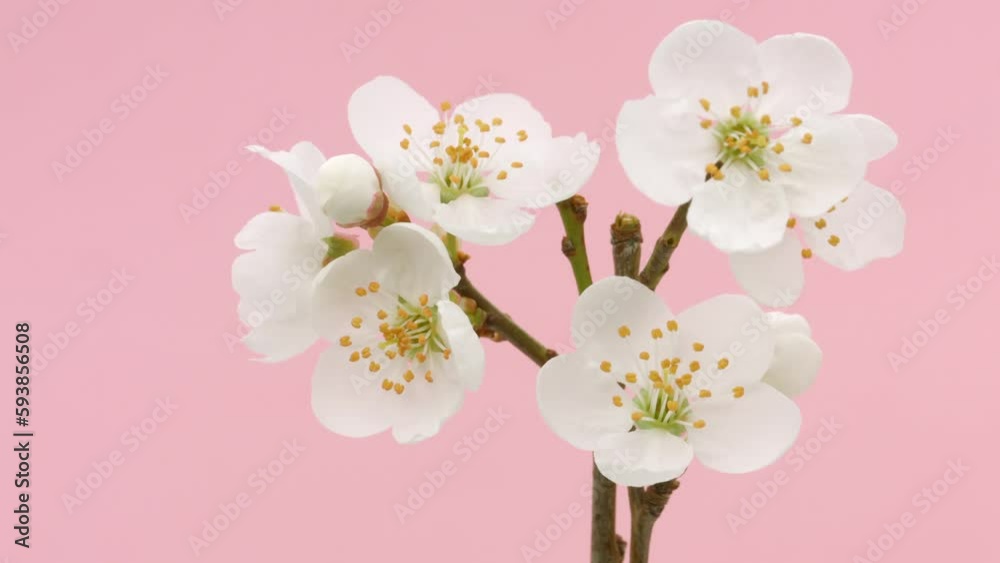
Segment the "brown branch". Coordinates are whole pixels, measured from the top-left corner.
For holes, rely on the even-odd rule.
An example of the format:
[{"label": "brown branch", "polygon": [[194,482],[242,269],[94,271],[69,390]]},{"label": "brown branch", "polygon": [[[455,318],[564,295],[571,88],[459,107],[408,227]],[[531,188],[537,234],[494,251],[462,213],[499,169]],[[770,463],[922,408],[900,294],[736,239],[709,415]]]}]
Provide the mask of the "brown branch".
[{"label": "brown branch", "polygon": [[508,341],[535,363],[540,366],[544,365],[547,361],[557,355],[555,351],[542,344],[516,323],[510,317],[491,302],[473,285],[466,275],[464,264],[458,263],[455,269],[460,276],[460,280],[455,289],[461,296],[469,298],[476,302],[478,308],[486,312],[485,328],[503,339]]},{"label": "brown branch", "polygon": [[602,474],[595,463],[592,468],[593,485],[592,494],[591,560],[592,563],[621,563],[624,558],[626,543],[615,531],[616,507],[616,485]]},{"label": "brown branch", "polygon": [[579,194],[557,204],[566,234],[562,240],[561,249],[571,265],[579,294],[592,284],[592,279],[585,241],[584,232],[584,225],[587,215],[588,202]]},{"label": "brown branch", "polygon": [[671,257],[679,244],[687,226],[687,213],[691,202],[687,202],[678,207],[669,223],[657,241],[651,254],[646,264],[638,278],[641,283],[654,290],[665,274],[669,271]]},{"label": "brown branch", "polygon": [[630,563],[648,563],[652,531],[655,523],[662,513],[671,495],[679,486],[679,481],[676,479],[662,483],[655,484],[646,488],[638,487],[629,487],[630,510],[632,522],[632,528],[630,542]]}]

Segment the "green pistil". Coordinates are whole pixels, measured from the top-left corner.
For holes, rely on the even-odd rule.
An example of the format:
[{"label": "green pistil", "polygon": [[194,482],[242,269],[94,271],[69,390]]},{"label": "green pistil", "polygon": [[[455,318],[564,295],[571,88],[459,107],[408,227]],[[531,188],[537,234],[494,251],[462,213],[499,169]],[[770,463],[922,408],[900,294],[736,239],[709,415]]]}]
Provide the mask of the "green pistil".
[{"label": "green pistil", "polygon": [[485,197],[489,195],[489,190],[476,169],[472,168],[470,164],[459,162],[444,167],[434,174],[432,181],[439,186],[441,202],[446,203],[453,201],[462,195],[471,195],[477,197]]},{"label": "green pistil", "polygon": [[643,389],[634,397],[633,402],[637,409],[647,416],[634,423],[638,429],[661,429],[677,436],[683,436],[687,431],[686,425],[680,423],[686,421],[690,412],[690,404],[683,392],[675,391],[673,400],[678,401],[678,411],[668,411],[667,402],[672,399],[663,390],[652,388],[654,389]]},{"label": "green pistil", "polygon": [[[769,142],[769,128],[753,115],[745,112],[740,116],[721,121],[716,125],[715,130],[719,145],[721,155],[720,159],[726,163],[737,162],[744,160],[751,162],[758,168],[763,168],[766,164],[765,152]],[[740,142],[746,138],[746,146],[750,147],[750,152],[746,153],[742,152]],[[725,141],[730,138],[734,139],[737,143],[731,146]]]}]

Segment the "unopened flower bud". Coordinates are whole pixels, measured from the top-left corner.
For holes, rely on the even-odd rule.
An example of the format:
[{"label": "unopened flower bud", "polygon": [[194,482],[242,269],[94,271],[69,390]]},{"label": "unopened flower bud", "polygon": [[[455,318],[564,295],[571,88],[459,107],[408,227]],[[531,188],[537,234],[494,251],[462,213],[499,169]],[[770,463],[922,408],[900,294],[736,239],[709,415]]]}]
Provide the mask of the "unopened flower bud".
[{"label": "unopened flower bud", "polygon": [[336,155],[326,161],[319,169],[316,180],[316,191],[325,214],[339,224],[345,226],[357,226],[377,220],[385,213],[387,201],[380,187],[380,180],[373,166],[363,158],[354,154]]}]

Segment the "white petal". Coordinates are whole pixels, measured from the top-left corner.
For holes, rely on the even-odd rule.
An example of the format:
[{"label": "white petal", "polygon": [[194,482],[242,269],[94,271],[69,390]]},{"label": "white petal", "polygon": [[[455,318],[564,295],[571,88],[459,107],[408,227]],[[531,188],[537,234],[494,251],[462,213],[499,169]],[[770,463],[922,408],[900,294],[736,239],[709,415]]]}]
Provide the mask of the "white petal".
[{"label": "white petal", "polygon": [[353,154],[344,154],[332,157],[319,168],[316,181],[316,189],[319,200],[325,214],[338,223],[347,226],[366,222],[372,215],[381,210],[382,198],[379,179],[372,165],[360,156]]},{"label": "white petal", "polygon": [[254,216],[237,234],[234,242],[237,247],[244,250],[250,250],[267,247],[274,248],[285,248],[298,245],[313,238],[314,233],[310,222],[295,214],[269,211]]},{"label": "white petal", "polygon": [[348,348],[332,346],[321,355],[314,372],[312,383],[312,408],[319,421],[328,429],[338,434],[349,437],[366,437],[382,432],[390,426],[392,414],[390,398],[396,394],[383,391],[378,384],[381,380],[370,377],[365,371],[365,364],[348,362]]},{"label": "white petal", "polygon": [[769,249],[755,253],[730,253],[729,258],[731,269],[744,291],[759,303],[774,307],[786,307],[791,305],[800,297],[804,284],[804,270],[801,252],[802,248],[797,236],[791,229],[786,229],[785,236],[779,244]]},{"label": "white petal", "polygon": [[440,119],[438,111],[423,97],[399,78],[388,76],[379,76],[359,87],[352,95],[348,104],[348,116],[351,129],[356,141],[378,166],[391,165],[394,169],[399,163],[409,161],[408,152],[400,148],[400,143],[407,135],[403,128],[405,124],[411,127],[415,144],[423,146],[429,143],[434,135],[432,127]]},{"label": "white petal", "polygon": [[372,251],[380,271],[380,282],[391,292],[395,292],[414,303],[423,294],[427,294],[430,300],[435,302],[446,297],[451,289],[458,283],[459,277],[440,238],[429,230],[411,223],[397,223],[383,229],[375,238]]},{"label": "white petal", "polygon": [[[687,309],[678,316],[680,339],[680,349],[684,354],[685,360],[697,360],[701,368],[693,373],[694,381],[692,388],[698,389],[706,388],[723,395],[727,394],[733,387],[759,381],[767,370],[773,355],[774,337],[769,330],[765,314],[750,298],[740,295],[720,295]],[[705,348],[696,354],[691,352],[696,342],[702,344]],[[717,366],[722,358],[729,362],[721,369]]]},{"label": "white petal", "polygon": [[441,204],[439,186],[431,182],[420,181],[413,167],[407,164],[399,169],[387,164],[378,166],[383,189],[390,199],[391,203],[403,209],[411,218],[423,221],[433,221],[434,215]]},{"label": "white petal", "polygon": [[[354,317],[359,316],[368,319],[373,318],[379,309],[395,311],[398,305],[396,295],[387,290],[374,293],[368,293],[363,297],[356,295],[357,288],[367,288],[372,281],[381,282],[382,274],[385,270],[370,250],[356,250],[335,260],[322,269],[314,281],[312,298],[313,324],[316,332],[330,342],[337,342],[342,336],[351,335],[357,345],[367,345],[358,341],[359,337],[349,324]],[[375,340],[379,335],[373,327],[370,331],[366,328],[366,332],[363,336],[369,340]]]},{"label": "white petal", "polygon": [[850,121],[861,133],[864,141],[866,160],[871,161],[880,159],[894,149],[899,141],[895,132],[885,123],[871,116],[863,114],[842,114],[841,117]]},{"label": "white petal", "polygon": [[[906,215],[898,201],[890,192],[863,181],[845,202],[838,202],[834,210],[817,217],[803,220],[804,226],[803,230],[807,243],[820,258],[837,267],[849,271],[859,269],[876,259],[896,256],[903,249]],[[817,228],[817,223],[821,220],[826,223],[824,229]]]},{"label": "white petal", "polygon": [[246,150],[260,155],[280,166],[284,169],[292,185],[300,215],[310,220],[316,229],[325,235],[330,230],[329,221],[324,214],[314,185],[319,168],[326,160],[321,151],[313,144],[305,140],[296,144],[288,151],[273,151],[261,146],[248,146]]},{"label": "white petal", "polygon": [[690,199],[693,187],[704,183],[706,165],[713,162],[718,151],[718,143],[710,133],[700,127],[698,116],[686,109],[686,104],[651,96],[644,99],[627,101],[623,106],[618,118],[616,136],[619,159],[630,181],[648,198],[665,205],[678,205]]},{"label": "white petal", "polygon": [[678,477],[683,474],[693,458],[692,447],[684,440],[665,431],[659,430],[636,430],[638,431],[611,436],[602,441],[602,448],[595,452],[595,462],[603,475],[621,486],[642,487],[664,482]]},{"label": "white petal", "polygon": [[[743,175],[737,171],[727,172],[726,180],[720,181],[712,180],[697,187],[688,214],[689,225],[693,232],[706,239],[723,252],[752,252],[769,248],[779,243],[784,235],[789,214],[789,204],[782,189],[773,183],[760,181],[756,175]],[[736,184],[737,179],[742,179],[740,184]]]},{"label": "white petal", "polygon": [[613,397],[617,395],[629,402],[613,376],[600,371],[595,364],[578,353],[571,353],[550,359],[540,370],[537,381],[537,399],[540,411],[548,426],[561,438],[577,448],[594,451],[603,437],[616,433],[625,433],[633,426],[628,405],[618,407],[613,404]]},{"label": "white petal", "polygon": [[459,383],[448,380],[435,379],[432,384],[418,378],[407,386],[403,394],[396,397],[394,408],[392,433],[397,442],[402,444],[415,443],[431,437],[438,433],[443,422],[455,414],[463,404],[464,392]]},{"label": "white petal", "polygon": [[461,384],[467,390],[477,390],[483,378],[485,367],[485,353],[480,339],[473,328],[467,316],[459,306],[447,300],[442,300],[437,303],[438,312],[440,316],[441,328],[445,334],[447,346],[453,351],[449,360],[445,360],[442,364],[449,378]]},{"label": "white petal", "polygon": [[790,314],[779,311],[771,311],[766,313],[766,317],[769,325],[776,335],[791,334],[799,334],[807,337],[811,337],[811,328],[808,322],[803,316],[796,314]]},{"label": "white petal", "polygon": [[[626,277],[612,276],[594,283],[581,294],[574,307],[571,324],[571,337],[575,347],[589,358],[599,361],[607,360],[616,365],[634,361],[639,348],[634,348],[633,340],[645,344],[651,340],[651,331],[656,328],[664,331],[668,321],[673,320],[673,315],[665,303],[653,292],[637,281]],[[624,325],[631,335],[624,339],[619,332]]]},{"label": "white petal", "polygon": [[779,122],[788,122],[790,117],[797,116],[804,119],[810,115],[834,113],[843,109],[848,103],[852,81],[852,71],[846,57],[834,43],[825,37],[803,33],[775,36],[759,44],[759,55],[764,77],[770,84],[769,93],[761,97],[760,112],[770,114]]},{"label": "white petal", "polygon": [[800,394],[810,387],[815,380],[822,363],[822,351],[818,346],[809,336],[798,333],[775,334],[775,351],[773,360],[762,381],[789,397],[794,397]]},{"label": "white petal", "polygon": [[[867,162],[863,137],[852,121],[838,116],[817,116],[806,121],[802,126],[791,129],[781,140],[786,150],[780,156],[793,167],[790,172],[774,172],[772,177],[785,188],[789,207],[794,215],[805,217],[818,215],[851,192],[864,177]],[[800,141],[802,137],[807,132],[814,137],[809,145]]]},{"label": "white petal", "polygon": [[[464,101],[455,108],[454,114],[463,116],[471,128],[477,119],[491,125],[490,137],[503,136],[510,142],[517,140],[517,132],[523,130],[527,135],[528,140],[547,141],[552,138],[551,128],[540,112],[527,100],[517,95],[508,93],[492,93]],[[493,118],[501,118],[502,125],[492,125]]]},{"label": "white petal", "polygon": [[801,416],[798,408],[792,400],[766,384],[758,383],[745,386],[745,396],[738,399],[728,396],[696,402],[692,405],[694,417],[706,421],[706,427],[699,429],[691,429],[688,438],[699,461],[709,468],[725,473],[746,473],[760,469],[777,461],[793,444],[798,434],[801,423]]},{"label": "white petal", "polygon": [[512,241],[529,230],[536,220],[534,214],[512,201],[467,195],[463,195],[453,201],[438,208],[435,218],[436,222],[446,231],[464,240],[481,245],[502,245]]},{"label": "white petal", "polygon": [[[501,181],[494,180],[489,183],[491,193],[501,198],[514,201],[525,207],[538,209],[546,207],[569,198],[576,194],[590,178],[596,168],[600,154],[600,145],[587,139],[582,133],[574,137],[565,136],[553,138],[534,159],[528,154],[523,160],[525,168],[508,170],[511,174],[508,179]],[[534,167],[539,167],[537,173],[524,174],[525,170]]]},{"label": "white petal", "polygon": [[[251,330],[242,340],[243,344],[252,351],[262,356],[261,360],[268,362],[278,362],[286,360],[305,352],[318,339],[312,325],[312,320],[309,315],[305,314],[286,319],[268,318],[263,315],[259,317],[249,315],[242,321],[251,326]],[[265,319],[254,326],[250,324],[251,320],[257,318]]]},{"label": "white petal", "polygon": [[746,88],[760,82],[760,65],[758,61],[756,41],[736,28],[720,21],[699,20],[685,23],[673,30],[659,45],[654,52],[649,68],[649,78],[656,96],[670,98],[707,99],[716,107],[725,111],[731,106],[743,104],[746,100]]}]

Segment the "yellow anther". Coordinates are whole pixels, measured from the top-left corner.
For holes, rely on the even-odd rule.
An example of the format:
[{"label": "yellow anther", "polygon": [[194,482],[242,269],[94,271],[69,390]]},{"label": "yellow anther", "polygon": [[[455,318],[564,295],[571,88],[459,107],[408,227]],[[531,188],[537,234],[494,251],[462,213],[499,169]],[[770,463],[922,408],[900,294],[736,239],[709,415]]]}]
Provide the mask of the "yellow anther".
[{"label": "yellow anther", "polygon": [[435,140],[431,142],[429,146],[432,148],[435,148],[440,147],[441,143],[439,142],[441,141]]},{"label": "yellow anther", "polygon": [[813,135],[810,133],[805,133],[802,137],[801,139],[802,143],[806,144],[810,144],[811,143],[813,139]]},{"label": "yellow anther", "polygon": [[393,383],[388,379],[384,379],[381,385],[384,390],[388,391],[392,389],[393,387]]},{"label": "yellow anther", "polygon": [[737,118],[740,117],[742,109],[738,106],[734,106],[730,108],[730,113],[733,117]]},{"label": "yellow anther", "polygon": [[743,397],[745,393],[745,389],[741,386],[737,386],[732,389],[733,395],[735,398],[739,398]]},{"label": "yellow anther", "polygon": [[610,372],[612,368],[612,364],[608,361],[602,361],[600,365],[600,369],[606,373]]},{"label": "yellow anther", "polygon": [[632,413],[631,418],[634,422],[637,422],[641,420],[645,417],[645,414],[639,411],[636,411]]},{"label": "yellow anther", "polygon": [[449,348],[447,348],[442,351],[442,355],[445,360],[451,359],[450,358],[452,354],[452,350]]},{"label": "yellow anther", "polygon": [[623,401],[621,397],[617,395],[613,397],[613,404],[617,407],[622,407],[623,405]]},{"label": "yellow anther", "polygon": [[786,225],[787,228],[793,228],[795,227],[797,222],[796,218],[792,217],[787,220]]},{"label": "yellow anther", "polygon": [[371,361],[369,365],[369,371],[373,373],[377,372],[381,369],[381,365],[377,362],[375,361]]},{"label": "yellow anther", "polygon": [[772,149],[776,154],[780,154],[784,151],[784,147],[782,143],[775,143],[772,148]]},{"label": "yellow anther", "polygon": [[650,354],[646,351],[641,351],[639,354],[639,358],[645,361],[650,359]]},{"label": "yellow anther", "polygon": [[664,337],[662,330],[658,328],[655,328],[651,330],[651,337],[654,339],[660,339]]},{"label": "yellow anther", "polygon": [[711,391],[707,389],[703,389],[699,391],[699,397],[702,398],[710,398],[712,395]]},{"label": "yellow anther", "polygon": [[515,162],[511,162],[510,166],[515,169],[524,167],[522,162],[514,161]]},{"label": "yellow anther", "polygon": [[427,358],[426,354],[425,354],[421,352],[416,354],[416,358],[419,363],[423,363],[426,362]]},{"label": "yellow anther", "polygon": [[429,303],[429,298],[427,294],[422,294],[419,298],[418,300],[421,306],[425,306]]},{"label": "yellow anther", "polygon": [[802,119],[798,117],[792,117],[790,120],[793,126],[798,126],[802,124]]},{"label": "yellow anther", "polygon": [[453,122],[458,125],[463,125],[465,124],[465,120],[464,116],[460,114],[456,114],[453,118]]},{"label": "yellow anther", "polygon": [[356,362],[360,360],[360,353],[357,351],[355,351],[351,353],[349,360],[351,362]]},{"label": "yellow anther", "polygon": [[760,120],[761,124],[767,126],[771,125],[772,121],[770,115],[766,114],[760,118]]},{"label": "yellow anther", "polygon": [[498,126],[502,125],[503,121],[500,117],[494,117],[492,120],[492,125],[497,126]]},{"label": "yellow anther", "polygon": [[517,133],[519,141],[522,142],[526,141],[528,137],[527,132],[524,130],[519,130]]},{"label": "yellow anther", "polygon": [[719,172],[719,168],[713,163],[708,163],[705,168],[706,174],[713,175]]},{"label": "yellow anther", "polygon": [[706,422],[704,420],[700,419],[693,423],[693,427],[697,429],[700,429],[705,427],[706,426]]},{"label": "yellow anther", "polygon": [[499,136],[494,139],[494,141],[498,144],[504,144],[506,141],[504,137],[499,137]]},{"label": "yellow anther", "polygon": [[451,183],[457,185],[461,184],[461,177],[457,175],[453,174],[449,176],[449,179]]},{"label": "yellow anther", "polygon": [[712,126],[713,122],[711,120],[705,119],[700,122],[700,126],[704,129],[708,129]]},{"label": "yellow anther", "polygon": [[281,206],[277,205],[273,205],[269,207],[269,211],[272,212],[282,212],[283,210]]},{"label": "yellow anther", "polygon": [[712,178],[715,180],[720,181],[725,178],[725,175],[720,171],[712,175]]},{"label": "yellow anther", "polygon": [[391,349],[390,349],[385,352],[387,357],[391,360],[394,360],[397,356],[398,355],[396,351]]},{"label": "yellow anther", "polygon": [[704,350],[704,346],[701,342],[696,342],[692,344],[692,346],[693,350],[697,352]]},{"label": "yellow anther", "polygon": [[443,166],[444,162],[442,158],[438,157],[436,157],[432,159],[433,163],[438,166]]},{"label": "yellow anther", "polygon": [[826,227],[827,225],[827,221],[826,223],[825,219],[821,218],[815,222],[815,227],[818,229],[822,229]]},{"label": "yellow anther", "polygon": [[679,328],[678,324],[675,320],[671,320],[667,322],[666,326],[669,332],[676,332]]},{"label": "yellow anther", "polygon": [[758,97],[759,95],[759,89],[756,87],[751,86],[747,88],[747,93],[748,97]]},{"label": "yellow anther", "polygon": [[792,167],[790,164],[786,163],[782,163],[778,168],[783,172],[790,172],[792,171]]},{"label": "yellow anther", "polygon": [[700,363],[696,361],[693,361],[689,364],[689,368],[691,372],[697,372],[700,368]]},{"label": "yellow anther", "polygon": [[362,297],[367,295],[367,291],[366,289],[362,287],[358,287],[355,291],[356,295]]},{"label": "yellow anther", "polygon": [[350,336],[342,336],[339,341],[340,345],[344,347],[348,347],[352,344]]},{"label": "yellow anther", "polygon": [[477,156],[481,158],[488,158],[490,155],[489,151],[482,150],[478,151]]},{"label": "yellow anther", "polygon": [[636,383],[637,381],[637,374],[631,372],[626,374],[625,375],[625,380],[629,383]]},{"label": "yellow anther", "polygon": [[719,360],[717,365],[719,370],[727,368],[730,362],[727,358],[723,358]]},{"label": "yellow anther", "polygon": [[840,239],[839,237],[835,235],[831,235],[828,240],[827,242],[832,246],[836,246],[840,243]]},{"label": "yellow anther", "polygon": [[408,383],[412,381],[415,377],[412,371],[411,370],[407,370],[403,375],[404,380]]},{"label": "yellow anther", "polygon": [[679,406],[677,402],[673,400],[668,400],[667,403],[667,409],[670,411],[677,411]]},{"label": "yellow anther", "polygon": [[482,132],[489,132],[491,129],[490,125],[485,123],[480,123],[477,125],[481,133]]},{"label": "yellow anther", "polygon": [[368,290],[373,293],[377,292],[380,288],[380,284],[375,281],[371,281],[368,286]]},{"label": "yellow anther", "polygon": [[663,359],[665,360],[661,360],[660,364],[661,368],[666,369],[670,367],[672,363],[670,359]]},{"label": "yellow anther", "polygon": [[407,150],[409,147],[409,143],[410,145],[409,139],[404,139],[399,142],[401,149]]},{"label": "yellow anther", "polygon": [[379,320],[383,320],[387,318],[389,314],[385,311],[380,309],[377,313],[377,317]]},{"label": "yellow anther", "polygon": [[766,95],[769,91],[769,84],[766,80],[761,83],[762,88],[762,92]]},{"label": "yellow anther", "polygon": [[760,179],[766,181],[770,180],[770,178],[769,171],[766,169],[762,169],[758,171],[758,175]]},{"label": "yellow anther", "polygon": [[649,372],[649,378],[650,380],[658,383],[662,383],[664,381],[663,380],[661,376],[657,371],[654,370]]},{"label": "yellow anther", "polygon": [[828,209],[826,213],[831,213],[836,210],[836,206],[830,206],[832,207]]},{"label": "yellow anther", "polygon": [[506,171],[505,170],[501,170],[501,171],[497,173],[496,177],[498,180],[502,180],[506,179],[508,175]]},{"label": "yellow anther", "polygon": [[808,248],[804,248],[801,252],[801,254],[802,258],[807,259],[811,258],[813,254],[812,250]]},{"label": "yellow anther", "polygon": [[705,111],[709,111],[710,109],[710,104],[709,100],[703,98],[699,100],[699,102],[701,106]]},{"label": "yellow anther", "polygon": [[444,101],[440,103],[440,109],[443,111],[447,111],[451,109],[452,108],[452,104],[448,101]]},{"label": "yellow anther", "polygon": [[437,122],[432,128],[435,133],[439,135],[441,135],[445,132],[446,126],[446,124],[442,121]]},{"label": "yellow anther", "polygon": [[629,327],[627,325],[623,325],[618,328],[618,333],[621,338],[625,338],[629,336],[630,336],[631,332]]},{"label": "yellow anther", "polygon": [[431,383],[434,381],[431,370],[427,370],[424,375],[424,379],[429,383]]},{"label": "yellow anther", "polygon": [[351,325],[356,329],[360,329],[362,325],[362,321],[363,321],[361,317],[354,317],[351,321]]},{"label": "yellow anther", "polygon": [[688,385],[692,383],[693,379],[693,375],[691,373],[687,373],[682,376],[676,380],[680,383],[683,383],[684,385]]},{"label": "yellow anther", "polygon": [[397,395],[401,395],[404,391],[405,390],[405,386],[401,383],[397,382],[394,386],[393,388],[395,392]]},{"label": "yellow anther", "polygon": [[364,347],[361,352],[361,356],[366,359],[370,358],[371,354],[371,351],[369,347]]},{"label": "yellow anther", "polygon": [[403,127],[404,132],[409,135],[412,134],[412,129],[410,125],[408,124],[404,124]]}]

